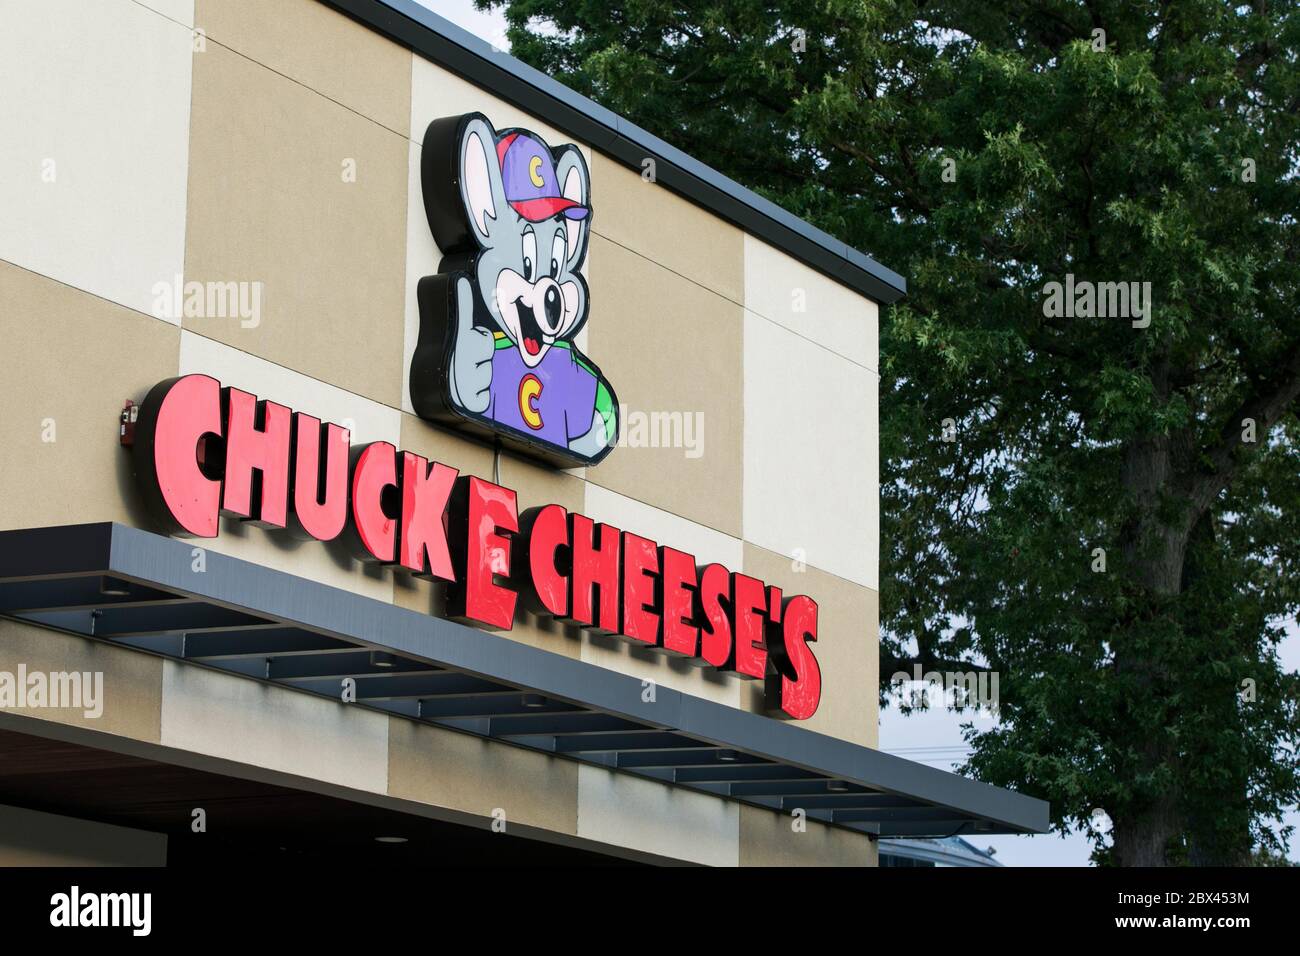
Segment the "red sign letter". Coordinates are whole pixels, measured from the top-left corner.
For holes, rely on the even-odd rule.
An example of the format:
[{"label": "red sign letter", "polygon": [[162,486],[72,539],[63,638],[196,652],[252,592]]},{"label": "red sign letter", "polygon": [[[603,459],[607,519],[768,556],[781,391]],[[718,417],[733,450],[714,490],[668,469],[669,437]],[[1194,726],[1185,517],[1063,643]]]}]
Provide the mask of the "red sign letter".
[{"label": "red sign letter", "polygon": [[396,449],[392,444],[385,442],[373,442],[356,450],[351,487],[351,507],[353,518],[353,527],[349,536],[353,542],[355,555],[362,560],[391,564],[395,561],[398,508],[397,503]]},{"label": "red sign letter", "polygon": [[662,615],[662,646],[669,653],[692,657],[698,654],[700,630],[694,624],[694,594],[697,575],[695,557],[669,547],[661,547],[659,551],[661,572],[659,605]]},{"label": "red sign letter", "polygon": [[452,616],[506,630],[512,628],[517,594],[496,582],[496,577],[509,578],[511,562],[511,541],[503,532],[514,535],[519,529],[515,492],[473,476],[457,479],[454,497],[453,514],[458,555],[463,554],[463,580],[448,587],[448,610]]},{"label": "red sign letter", "polygon": [[348,477],[350,438],[348,430],[334,424],[325,425],[322,450],[322,424],[320,419],[298,412],[295,416],[295,464],[293,480],[293,495],[296,530],[320,541],[330,541],[342,533],[347,517]]},{"label": "red sign letter", "polygon": [[446,511],[458,470],[436,462],[431,466],[426,459],[405,451],[402,455],[402,499],[400,547],[400,563],[418,576],[431,576],[450,581],[455,579],[447,538]]},{"label": "red sign letter", "polygon": [[[229,387],[224,390],[224,404],[226,408],[226,456],[223,510],[262,527],[284,528],[287,522],[290,446],[291,412],[287,407],[267,401],[258,401],[254,395]],[[255,482],[254,471],[260,480]]]},{"label": "red sign letter", "polygon": [[521,550],[515,559],[526,561],[526,566],[517,577],[532,581],[530,609],[536,612],[546,612],[558,618],[567,618],[569,577],[560,570],[560,549],[568,550],[568,518],[566,510],[561,506],[552,504],[541,508],[530,509],[521,519]]},{"label": "red sign letter", "polygon": [[[572,621],[599,633],[611,634],[619,632],[619,580],[621,535],[618,528],[604,524],[595,525],[589,518],[576,513],[570,515],[570,538],[572,549],[572,562],[570,612]],[[597,604],[592,592],[594,587],[598,590],[598,617],[596,611]]]},{"label": "red sign letter", "polygon": [[819,665],[808,644],[817,640],[818,605],[811,598],[801,595],[786,600],[783,613],[783,626],[773,625],[768,632],[772,635],[770,652],[778,673],[767,677],[767,699],[791,718],[801,720],[811,718],[818,708],[821,691],[821,677]]},{"label": "red sign letter", "polygon": [[764,614],[767,604],[766,588],[762,582],[744,574],[734,573],[732,577],[732,590],[734,598],[733,627],[735,638],[734,669],[738,675],[751,679],[763,679],[766,671],[766,651],[764,645]]},{"label": "red sign letter", "polygon": [[134,447],[136,469],[142,481],[147,502],[159,525],[169,533],[203,537],[216,537],[219,530],[220,480],[205,476],[198,462],[198,444],[205,435],[221,436],[221,386],[215,379],[201,374],[166,380],[151,389],[140,410]]},{"label": "red sign letter", "polygon": [[632,640],[655,646],[659,644],[660,617],[655,607],[656,581],[658,574],[658,550],[655,541],[625,531],[622,536],[623,566],[623,612],[622,635]]},{"label": "red sign letter", "polygon": [[699,604],[697,618],[701,624],[701,655],[707,663],[720,669],[729,669],[733,654],[732,628],[723,603],[730,601],[731,587],[731,574],[723,565],[714,563],[704,568],[700,577],[700,586],[697,599]]}]

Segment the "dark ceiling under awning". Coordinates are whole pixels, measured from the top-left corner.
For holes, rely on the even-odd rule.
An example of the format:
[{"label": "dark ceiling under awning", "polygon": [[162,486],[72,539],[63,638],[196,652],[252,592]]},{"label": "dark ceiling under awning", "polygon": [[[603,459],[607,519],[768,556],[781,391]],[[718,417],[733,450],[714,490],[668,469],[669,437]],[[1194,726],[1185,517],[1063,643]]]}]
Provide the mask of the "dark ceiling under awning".
[{"label": "dark ceiling under awning", "polygon": [[[333,864],[344,857],[357,866],[590,867],[672,863],[640,854],[617,855],[575,845],[563,838],[547,842],[534,834],[500,832],[454,819],[422,816],[390,805],[369,804],[346,798],[97,747],[113,735],[82,736],[32,717],[6,721],[0,713],[0,858],[10,867],[16,845],[48,854],[51,849],[39,830],[31,833],[9,815],[13,806],[76,820],[88,820],[165,836],[167,866],[238,866],[245,873],[262,866]],[[93,854],[85,831],[76,831],[56,842]],[[193,810],[200,806],[217,825],[197,834],[192,828]],[[129,865],[156,865],[156,858],[146,855],[118,859]]]},{"label": "dark ceiling under awning", "polygon": [[358,705],[776,810],[803,809],[811,819],[891,837],[1045,832],[1049,822],[1047,803],[776,720],[661,687],[646,702],[641,680],[459,624],[212,552],[205,553],[202,572],[194,570],[193,545],[122,525],[103,523],[0,532],[0,615],[219,669],[338,701],[342,678],[355,678]]}]

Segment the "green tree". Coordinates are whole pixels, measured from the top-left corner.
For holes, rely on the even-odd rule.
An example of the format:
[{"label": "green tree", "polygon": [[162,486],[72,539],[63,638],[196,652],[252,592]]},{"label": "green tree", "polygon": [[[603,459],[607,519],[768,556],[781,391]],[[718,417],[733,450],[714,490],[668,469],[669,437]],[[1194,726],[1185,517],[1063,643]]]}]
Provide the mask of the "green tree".
[{"label": "green tree", "polygon": [[[1286,846],[1270,823],[1299,799],[1297,676],[1279,667],[1280,622],[1297,611],[1300,549],[1300,244],[1296,240],[1300,22],[1295,1],[1165,0],[479,0],[480,6],[505,6],[515,54],[908,276],[909,298],[882,322],[882,677],[908,665],[982,664],[1001,673],[1002,719],[993,731],[967,731],[973,750],[967,772],[1050,799],[1058,827],[1085,825],[1099,807],[1114,821],[1110,844],[1097,837],[1097,861],[1121,865],[1243,863]],[[1149,317],[1070,318],[1051,307],[1048,283],[1151,283]],[[943,441],[943,420],[955,422],[955,441]]]}]

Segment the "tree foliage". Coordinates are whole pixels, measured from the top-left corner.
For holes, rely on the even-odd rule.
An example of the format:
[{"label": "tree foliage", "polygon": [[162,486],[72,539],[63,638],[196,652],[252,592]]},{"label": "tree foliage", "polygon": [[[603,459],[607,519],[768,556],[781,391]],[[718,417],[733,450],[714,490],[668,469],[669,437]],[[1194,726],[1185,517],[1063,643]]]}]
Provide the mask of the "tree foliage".
[{"label": "tree foliage", "polygon": [[[1086,825],[1099,807],[1115,822],[1110,842],[1097,837],[1097,860],[1120,864],[1245,862],[1283,847],[1271,822],[1299,799],[1297,679],[1277,662],[1281,625],[1300,605],[1300,263],[1297,256],[1300,13],[1295,2],[1163,0],[506,0],[513,53],[908,276],[909,297],[882,320],[882,677],[915,659],[928,667],[980,663],[1001,673],[1001,720],[992,731],[969,729],[971,774],[1050,799],[1057,826]],[[1070,276],[1077,282],[1151,283],[1151,320],[1045,315],[1045,288]],[[943,441],[943,420],[954,420],[957,440]],[[1096,548],[1106,551],[1106,571],[1093,571]]]}]

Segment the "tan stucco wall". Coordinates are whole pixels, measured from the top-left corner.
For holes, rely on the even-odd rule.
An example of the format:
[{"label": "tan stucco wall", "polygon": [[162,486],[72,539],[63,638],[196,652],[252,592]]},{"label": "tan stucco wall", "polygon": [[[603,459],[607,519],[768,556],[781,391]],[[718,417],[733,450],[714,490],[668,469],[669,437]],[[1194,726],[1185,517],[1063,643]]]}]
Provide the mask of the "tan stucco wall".
[{"label": "tan stucco wall", "polygon": [[165,866],[167,839],[165,835],[131,828],[109,825],[22,808],[0,805],[0,867],[40,867]]},{"label": "tan stucco wall", "polygon": [[[523,124],[559,143],[563,134],[313,0],[52,0],[48,5],[1,0],[0,57],[16,95],[0,97],[0,311],[6,343],[0,436],[11,462],[0,498],[0,529],[108,519],[146,527],[114,425],[120,406],[170,375],[199,372],[353,428],[355,441],[382,439],[516,489],[521,508],[552,501],[818,600],[824,700],[809,728],[875,747],[878,593],[877,306],[589,147],[594,228],[586,265],[593,311],[579,343],[602,367],[629,411],[700,413],[704,431],[698,458],[679,448],[618,448],[600,467],[560,472],[452,435],[413,416],[405,378],[418,324],[413,288],[438,262],[419,198],[420,139],[431,118],[480,109],[500,127]],[[489,803],[546,829],[653,850],[654,841],[698,862],[841,859],[856,852],[816,823],[789,848],[774,835],[789,820],[650,782],[609,780],[606,773],[382,716],[326,718],[280,691],[118,650],[104,663],[136,700],[98,728],[333,781],[345,756],[356,787],[490,814]],[[333,549],[225,521],[212,549],[422,611],[438,607],[432,584],[364,567]],[[756,685],[521,615],[511,638],[734,706],[760,708]],[[262,282],[262,314],[255,328],[234,319],[156,318],[154,286],[175,279]],[[71,646],[87,662],[107,653],[97,645],[0,623],[0,660],[45,660]],[[239,740],[250,714],[322,734],[319,766],[276,740],[245,753]],[[619,801],[639,808],[636,827],[619,827]],[[94,31],[93,49],[64,41],[79,30]],[[203,727],[196,701],[215,716]]]},{"label": "tan stucco wall", "polygon": [[739,865],[747,866],[878,866],[877,843],[866,835],[845,829],[825,826],[815,821],[804,821],[805,825],[800,829],[790,815],[744,805],[740,809],[740,846]]}]

